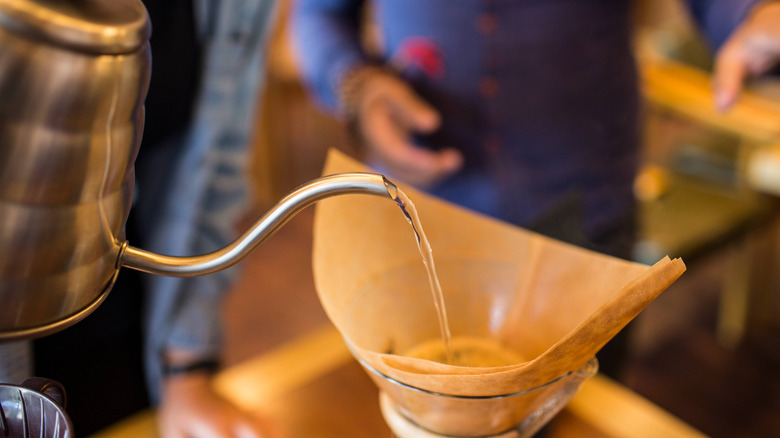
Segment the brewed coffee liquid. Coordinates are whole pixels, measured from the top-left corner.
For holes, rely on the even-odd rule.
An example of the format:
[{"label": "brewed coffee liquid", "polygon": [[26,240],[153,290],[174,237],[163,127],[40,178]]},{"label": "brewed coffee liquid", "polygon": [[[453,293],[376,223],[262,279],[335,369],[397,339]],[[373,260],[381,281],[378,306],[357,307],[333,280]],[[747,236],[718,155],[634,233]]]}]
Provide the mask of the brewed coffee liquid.
[{"label": "brewed coffee liquid", "polygon": [[519,364],[523,362],[521,356],[515,352],[504,347],[492,339],[477,337],[457,336],[452,339],[453,356],[451,361],[447,356],[440,340],[434,339],[417,345],[406,351],[402,352],[403,356],[413,357],[457,366],[478,367],[496,367]]},{"label": "brewed coffee liquid", "polygon": [[434,304],[437,312],[440,328],[442,340],[442,351],[446,354],[444,363],[452,363],[454,358],[451,335],[450,331],[441,287],[436,272],[432,254],[432,250],[420,222],[416,209],[411,201],[401,189],[398,189],[395,200],[403,212],[413,229],[422,258],[427,271],[430,286],[433,296]]}]

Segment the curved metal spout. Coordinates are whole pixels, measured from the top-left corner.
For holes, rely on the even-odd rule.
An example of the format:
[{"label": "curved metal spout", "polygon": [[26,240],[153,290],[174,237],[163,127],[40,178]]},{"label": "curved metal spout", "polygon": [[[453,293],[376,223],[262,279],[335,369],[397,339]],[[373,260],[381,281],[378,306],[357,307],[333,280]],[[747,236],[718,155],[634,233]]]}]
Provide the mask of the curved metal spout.
[{"label": "curved metal spout", "polygon": [[343,173],[323,177],[313,180],[299,187],[282,199],[244,233],[228,246],[208,254],[182,257],[161,255],[129,246],[126,241],[118,265],[154,274],[179,277],[189,277],[208,274],[223,270],[236,264],[282,226],[296,214],[311,204],[328,197],[346,194],[366,194],[395,199],[398,191],[397,187],[382,175],[366,173]]}]

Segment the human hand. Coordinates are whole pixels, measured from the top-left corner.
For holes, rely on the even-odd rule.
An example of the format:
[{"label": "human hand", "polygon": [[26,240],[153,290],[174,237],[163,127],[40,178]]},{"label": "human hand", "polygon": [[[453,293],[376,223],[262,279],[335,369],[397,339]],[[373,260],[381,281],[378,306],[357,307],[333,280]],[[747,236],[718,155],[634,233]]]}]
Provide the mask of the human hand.
[{"label": "human hand", "polygon": [[740,94],[746,79],[766,72],[780,61],[780,2],[772,1],[766,1],[757,5],[743,23],[735,30],[716,55],[714,73],[715,98],[718,109],[725,110],[731,107],[736,101]]},{"label": "human hand", "polygon": [[357,133],[366,149],[367,158],[382,163],[394,177],[413,185],[424,188],[431,186],[460,169],[463,160],[460,152],[451,148],[435,151],[416,146],[410,141],[413,133],[433,133],[440,126],[440,117],[437,111],[421,98],[403,81],[390,73],[374,68],[369,67],[344,80],[359,82],[351,86],[344,84],[352,91],[350,112],[353,117]]},{"label": "human hand", "polygon": [[189,373],[170,377],[165,380],[163,398],[159,411],[158,428],[162,438],[280,438],[284,437],[279,428],[269,420],[246,414],[214,391],[211,386],[210,375],[203,373]]}]

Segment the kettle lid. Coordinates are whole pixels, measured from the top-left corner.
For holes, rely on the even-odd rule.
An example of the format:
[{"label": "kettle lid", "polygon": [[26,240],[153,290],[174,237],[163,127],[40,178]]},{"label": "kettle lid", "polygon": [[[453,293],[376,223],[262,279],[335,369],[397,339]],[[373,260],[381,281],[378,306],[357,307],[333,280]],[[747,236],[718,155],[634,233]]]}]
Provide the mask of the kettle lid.
[{"label": "kettle lid", "polygon": [[133,52],[137,50],[149,40],[151,29],[147,12],[140,0],[0,0],[0,25],[6,29],[23,34],[27,37],[96,54],[117,54]]}]

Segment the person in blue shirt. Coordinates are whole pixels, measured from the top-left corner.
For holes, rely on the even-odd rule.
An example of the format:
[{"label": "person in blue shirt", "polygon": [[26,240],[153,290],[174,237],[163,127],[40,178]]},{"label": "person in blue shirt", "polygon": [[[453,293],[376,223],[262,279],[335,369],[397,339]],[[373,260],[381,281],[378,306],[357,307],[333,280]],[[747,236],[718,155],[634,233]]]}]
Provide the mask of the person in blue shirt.
[{"label": "person in blue shirt", "polygon": [[[635,234],[633,182],[639,166],[639,96],[636,65],[632,48],[631,1],[624,0],[297,0],[291,19],[292,35],[303,80],[321,105],[344,118],[359,141],[366,162],[378,170],[452,202],[571,243],[619,257],[630,258]],[[714,75],[716,102],[724,111],[736,100],[745,78],[768,70],[780,56],[780,2],[762,0],[688,0],[688,6],[717,53]],[[375,24],[374,44],[363,44],[366,22]],[[371,20],[366,20],[362,7],[370,4]]]}]

